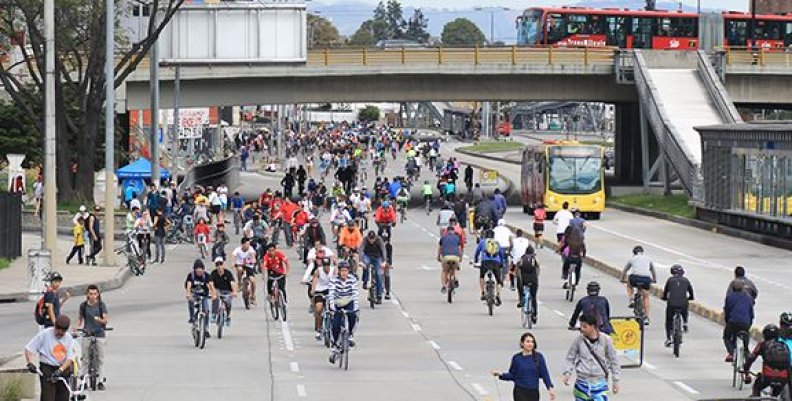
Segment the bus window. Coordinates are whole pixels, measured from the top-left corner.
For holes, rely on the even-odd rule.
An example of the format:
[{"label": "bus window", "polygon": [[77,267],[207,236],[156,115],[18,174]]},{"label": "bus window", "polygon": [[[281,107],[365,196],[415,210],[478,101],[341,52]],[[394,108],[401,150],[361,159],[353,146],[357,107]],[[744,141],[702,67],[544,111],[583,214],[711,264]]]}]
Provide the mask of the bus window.
[{"label": "bus window", "polygon": [[652,40],[652,18],[644,18],[634,17],[632,23],[632,33],[634,37],[633,48],[651,48]]},{"label": "bus window", "polygon": [[549,157],[549,189],[560,194],[587,194],[599,191],[602,186],[602,161],[599,148],[575,147],[551,149]]},{"label": "bus window", "polygon": [[757,40],[781,40],[781,22],[777,21],[768,21],[756,20],[756,36]]},{"label": "bus window", "polygon": [[747,46],[747,21],[741,20],[726,20],[725,22],[726,38],[728,45],[733,46]]},{"label": "bus window", "polygon": [[540,10],[532,10],[530,14],[527,13],[518,20],[518,43],[525,45],[535,45],[541,43],[540,26],[542,19],[543,12]]},{"label": "bus window", "polygon": [[612,46],[616,46],[620,48],[627,48],[626,37],[626,23],[627,19],[623,17],[611,16],[606,17],[606,35],[607,33],[606,45]]},{"label": "bus window", "polygon": [[786,25],[785,33],[784,38],[784,45],[787,47],[792,46],[792,22],[787,22]]},{"label": "bus window", "polygon": [[674,28],[674,32],[673,36],[679,37],[694,38],[698,38],[698,21],[694,18],[672,18],[672,24]]},{"label": "bus window", "polygon": [[672,29],[671,18],[667,17],[657,18],[657,29],[654,36],[658,36],[665,37],[672,36]]},{"label": "bus window", "polygon": [[546,19],[546,23],[547,37],[546,44],[552,44],[556,43],[561,40],[566,36],[566,30],[563,18],[561,14],[549,14]]}]

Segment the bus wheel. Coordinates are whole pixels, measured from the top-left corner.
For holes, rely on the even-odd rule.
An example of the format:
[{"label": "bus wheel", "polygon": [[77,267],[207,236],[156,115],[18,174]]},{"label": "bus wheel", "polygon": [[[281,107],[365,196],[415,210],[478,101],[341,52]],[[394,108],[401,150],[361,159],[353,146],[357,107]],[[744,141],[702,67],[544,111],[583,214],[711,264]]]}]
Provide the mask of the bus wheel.
[{"label": "bus wheel", "polygon": [[532,214],[533,212],[532,208],[528,205],[523,205],[523,213]]},{"label": "bus wheel", "polygon": [[600,218],[600,212],[592,212],[590,215],[590,220],[599,220]]}]

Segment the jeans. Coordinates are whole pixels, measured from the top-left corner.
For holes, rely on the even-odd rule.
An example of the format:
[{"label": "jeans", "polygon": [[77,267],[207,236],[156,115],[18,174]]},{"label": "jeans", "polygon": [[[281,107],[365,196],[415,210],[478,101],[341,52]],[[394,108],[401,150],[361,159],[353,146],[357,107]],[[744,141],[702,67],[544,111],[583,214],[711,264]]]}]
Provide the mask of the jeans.
[{"label": "jeans", "polygon": [[[194,303],[197,301],[201,303],[202,309],[205,311],[209,311],[209,300],[207,296],[197,295],[193,295],[192,299],[187,301],[190,321],[191,323],[195,319],[197,311],[195,309]],[[204,328],[208,327],[208,317],[204,322]]]},{"label": "jeans", "polygon": [[[343,322],[344,314],[339,311],[335,311],[333,315],[332,320],[332,329],[333,341],[335,345],[340,333]],[[342,308],[346,313],[349,323],[349,329],[350,337],[354,331],[354,330],[357,319],[357,312],[353,308],[353,303],[351,303],[346,306]]]},{"label": "jeans", "polygon": [[91,244],[92,252],[88,257],[90,259],[94,261],[99,252],[102,250],[102,238],[98,236],[96,240],[92,240]]},{"label": "jeans", "polygon": [[165,249],[165,236],[156,235],[154,236],[155,250],[155,260],[164,261],[166,252]]},{"label": "jeans", "polygon": [[688,310],[686,307],[674,306],[667,305],[666,310],[665,320],[665,324],[666,338],[671,340],[673,329],[673,320],[675,313],[679,312],[682,316],[684,324],[687,324],[688,320]]},{"label": "jeans", "polygon": [[76,255],[77,255],[79,264],[83,264],[83,252],[84,246],[82,245],[74,245],[66,260],[67,264],[70,263],[71,259]]},{"label": "jeans", "polygon": [[364,283],[368,283],[369,279],[369,266],[371,266],[372,271],[375,273],[374,276],[377,297],[381,297],[383,292],[382,273],[381,265],[383,260],[382,257],[374,257],[364,254],[362,254],[365,267],[362,280]]},{"label": "jeans", "polygon": [[[727,323],[724,328],[723,335],[723,339],[727,352],[732,356],[736,347],[736,343],[737,339],[736,334],[741,331],[749,332],[750,328],[750,323]],[[748,350],[748,343],[743,344],[745,349]]]}]

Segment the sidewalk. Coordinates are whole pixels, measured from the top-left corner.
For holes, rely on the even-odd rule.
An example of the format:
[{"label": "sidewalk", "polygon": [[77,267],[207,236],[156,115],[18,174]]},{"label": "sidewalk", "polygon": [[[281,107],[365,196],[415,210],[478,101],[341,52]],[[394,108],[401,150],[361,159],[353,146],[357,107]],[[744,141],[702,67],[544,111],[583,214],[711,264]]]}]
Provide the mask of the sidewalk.
[{"label": "sidewalk", "polygon": [[[97,284],[103,291],[117,288],[123,285],[129,276],[128,269],[111,266],[102,266],[104,249],[97,259],[98,266],[79,265],[75,255],[70,265],[65,265],[65,259],[71,249],[71,238],[59,235],[56,257],[52,264],[53,270],[57,270],[64,278],[62,289],[68,290],[74,295],[79,295],[89,284]],[[0,271],[0,301],[6,302],[11,301],[28,301],[28,250],[40,248],[41,237],[37,234],[22,233],[22,256],[14,260],[9,267]]]}]

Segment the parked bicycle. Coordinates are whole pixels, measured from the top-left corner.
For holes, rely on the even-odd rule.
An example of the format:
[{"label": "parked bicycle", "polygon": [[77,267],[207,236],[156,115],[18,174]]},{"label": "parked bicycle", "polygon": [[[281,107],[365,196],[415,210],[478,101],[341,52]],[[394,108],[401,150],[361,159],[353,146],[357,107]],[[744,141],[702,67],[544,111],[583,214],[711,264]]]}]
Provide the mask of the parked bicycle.
[{"label": "parked bicycle", "polygon": [[144,275],[146,268],[146,258],[137,240],[137,236],[134,232],[130,232],[127,236],[126,244],[114,250],[116,254],[124,254],[127,266],[135,276],[139,276]]}]

